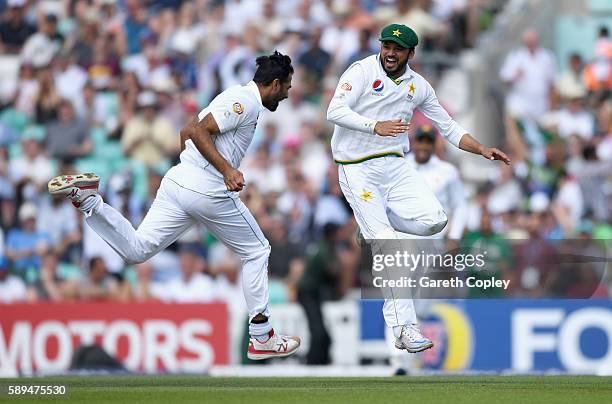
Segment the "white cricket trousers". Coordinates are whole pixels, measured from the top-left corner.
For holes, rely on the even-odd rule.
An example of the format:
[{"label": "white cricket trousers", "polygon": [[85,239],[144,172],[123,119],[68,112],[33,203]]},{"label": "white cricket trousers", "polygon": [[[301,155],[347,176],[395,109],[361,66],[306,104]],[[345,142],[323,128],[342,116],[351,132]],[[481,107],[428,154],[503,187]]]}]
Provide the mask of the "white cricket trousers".
[{"label": "white cricket trousers", "polygon": [[[343,193],[351,206],[363,237],[367,240],[385,240],[410,238],[406,235],[430,236],[439,232],[446,226],[447,218],[442,206],[420,174],[403,158],[394,156],[376,158],[355,164],[339,164],[339,182]],[[387,326],[392,327],[418,323],[413,299],[395,299],[392,288],[389,295],[385,295],[383,313]]]},{"label": "white cricket trousers", "polygon": [[[235,193],[224,191],[225,185],[218,179],[194,179],[193,174],[175,166],[170,170],[176,175],[166,175],[163,179],[154,201],[138,229],[134,229],[130,222],[98,196],[100,201],[86,216],[87,224],[98,234],[128,263],[139,263],[145,261],[174,242],[191,226],[197,222],[204,224],[211,233],[240,257],[242,264],[242,285],[250,320],[259,313],[270,316],[268,305],[269,299],[267,269],[270,246],[251,213]],[[190,176],[183,184],[178,184],[176,178]],[[194,187],[195,181],[200,181],[199,186]]]}]

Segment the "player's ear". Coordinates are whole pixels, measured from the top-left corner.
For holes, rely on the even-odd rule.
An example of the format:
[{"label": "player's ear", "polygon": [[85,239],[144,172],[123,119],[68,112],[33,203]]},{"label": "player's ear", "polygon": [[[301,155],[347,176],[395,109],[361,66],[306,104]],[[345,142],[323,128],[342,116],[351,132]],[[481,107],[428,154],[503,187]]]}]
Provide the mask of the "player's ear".
[{"label": "player's ear", "polygon": [[412,59],[415,55],[415,48],[413,47],[411,48],[409,48],[408,59]]}]

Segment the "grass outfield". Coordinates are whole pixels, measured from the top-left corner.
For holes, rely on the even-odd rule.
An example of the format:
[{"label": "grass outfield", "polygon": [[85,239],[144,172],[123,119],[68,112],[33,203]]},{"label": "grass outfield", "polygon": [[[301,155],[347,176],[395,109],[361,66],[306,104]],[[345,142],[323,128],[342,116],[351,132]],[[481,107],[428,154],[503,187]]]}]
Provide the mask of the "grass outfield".
[{"label": "grass outfield", "polygon": [[[0,403],[29,402],[77,402],[90,404],[95,403],[168,403],[172,404],[187,403],[295,403],[407,403],[451,403],[455,404],[504,403],[612,403],[612,377],[571,376],[433,376],[374,378],[244,378],[185,376],[169,376],[94,376],[76,377],[72,376],[23,379],[0,379]],[[70,390],[67,396],[8,397],[6,387],[10,384],[32,384],[36,385],[63,384]]]}]

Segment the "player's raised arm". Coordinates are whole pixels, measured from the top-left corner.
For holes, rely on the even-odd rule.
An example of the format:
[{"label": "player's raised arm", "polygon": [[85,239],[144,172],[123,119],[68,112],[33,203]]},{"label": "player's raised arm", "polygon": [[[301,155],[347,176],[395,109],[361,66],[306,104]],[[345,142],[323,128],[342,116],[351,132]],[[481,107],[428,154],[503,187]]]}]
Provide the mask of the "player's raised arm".
[{"label": "player's raised arm", "polygon": [[180,131],[182,149],[187,139],[191,139],[196,148],[208,162],[223,175],[224,181],[229,191],[241,191],[245,184],[243,175],[240,171],[232,167],[228,161],[224,158],[214,145],[213,137],[221,133],[220,129],[212,113],[209,113],[200,120],[196,117]]},{"label": "player's raised arm", "polygon": [[428,118],[432,121],[441,134],[451,143],[462,150],[481,155],[489,160],[500,160],[509,165],[510,160],[507,155],[498,149],[494,148],[489,148],[481,144],[456,122],[450,116],[444,108],[440,104],[431,85],[427,82],[427,88],[425,97],[419,108],[424,114]]}]

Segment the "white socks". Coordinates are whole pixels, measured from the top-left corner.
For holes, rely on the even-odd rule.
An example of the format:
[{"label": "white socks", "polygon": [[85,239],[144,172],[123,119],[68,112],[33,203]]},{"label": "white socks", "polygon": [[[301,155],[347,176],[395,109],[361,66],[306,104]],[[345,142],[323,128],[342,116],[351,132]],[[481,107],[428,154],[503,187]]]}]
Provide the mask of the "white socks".
[{"label": "white socks", "polygon": [[[404,326],[408,326],[410,324],[405,324],[407,325],[394,326],[393,329],[393,333],[396,338],[400,338],[402,329]],[[415,323],[411,324],[415,327],[417,327],[417,323]]]},{"label": "white socks", "polygon": [[260,323],[256,324],[250,323],[249,326],[249,334],[260,342],[264,342],[268,340],[269,336],[269,333],[272,329],[271,323],[268,320],[264,323]]},{"label": "white socks", "polygon": [[92,195],[84,200],[81,204],[79,208],[82,211],[87,214],[90,211],[95,207],[101,197],[98,195]]}]

